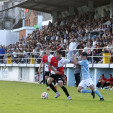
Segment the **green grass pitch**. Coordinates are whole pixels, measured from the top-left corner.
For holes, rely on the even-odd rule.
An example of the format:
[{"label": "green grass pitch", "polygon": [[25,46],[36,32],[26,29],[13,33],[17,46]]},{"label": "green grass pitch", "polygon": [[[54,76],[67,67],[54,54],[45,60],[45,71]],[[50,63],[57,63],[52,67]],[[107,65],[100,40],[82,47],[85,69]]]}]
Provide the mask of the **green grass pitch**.
[{"label": "green grass pitch", "polygon": [[61,94],[61,96],[57,99],[55,99],[55,95],[54,92],[50,91],[48,91],[49,97],[48,99],[41,99],[41,93],[46,91],[46,87],[45,85],[41,85],[28,83],[10,82],[0,81],[0,113],[113,113],[113,91],[103,90],[100,91],[101,93],[104,97],[105,101],[101,102],[100,102],[98,97],[96,95],[96,99],[93,100],[91,95],[89,94],[82,94],[78,93],[76,88],[72,87],[67,87],[72,99],[71,101],[65,100],[67,99],[65,95],[62,90],[58,86],[58,90]]}]

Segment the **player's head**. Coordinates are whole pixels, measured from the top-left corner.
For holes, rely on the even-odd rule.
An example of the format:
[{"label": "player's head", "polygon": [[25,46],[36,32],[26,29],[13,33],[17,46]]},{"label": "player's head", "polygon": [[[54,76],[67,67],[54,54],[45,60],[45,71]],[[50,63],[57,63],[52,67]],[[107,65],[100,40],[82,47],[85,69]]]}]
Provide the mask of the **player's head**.
[{"label": "player's head", "polygon": [[88,59],[87,58],[87,53],[85,52],[84,51],[81,55],[81,59],[84,60]]},{"label": "player's head", "polygon": [[109,78],[112,78],[112,74],[108,75],[111,77]]},{"label": "player's head", "polygon": [[104,78],[104,74],[102,74],[101,77]]},{"label": "player's head", "polygon": [[62,51],[58,50],[57,52],[56,50],[56,57],[57,59],[61,59],[62,55]]},{"label": "player's head", "polygon": [[46,49],[46,55],[49,55],[50,54],[50,50],[48,49]]}]

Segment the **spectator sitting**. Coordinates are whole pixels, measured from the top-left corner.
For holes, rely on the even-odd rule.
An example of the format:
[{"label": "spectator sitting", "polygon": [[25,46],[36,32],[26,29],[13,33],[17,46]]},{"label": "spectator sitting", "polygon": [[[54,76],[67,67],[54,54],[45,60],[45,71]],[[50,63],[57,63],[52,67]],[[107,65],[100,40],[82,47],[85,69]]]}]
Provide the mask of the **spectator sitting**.
[{"label": "spectator sitting", "polygon": [[37,71],[35,74],[35,82],[39,82],[39,75]]},{"label": "spectator sitting", "polygon": [[99,89],[99,87],[103,88],[104,87],[106,82],[106,77],[105,79],[104,74],[103,74],[99,77],[98,82],[96,87],[98,87]]},{"label": "spectator sitting", "polygon": [[109,79],[106,80],[106,87],[107,85],[109,89],[113,87],[113,78],[111,73],[109,76]]}]

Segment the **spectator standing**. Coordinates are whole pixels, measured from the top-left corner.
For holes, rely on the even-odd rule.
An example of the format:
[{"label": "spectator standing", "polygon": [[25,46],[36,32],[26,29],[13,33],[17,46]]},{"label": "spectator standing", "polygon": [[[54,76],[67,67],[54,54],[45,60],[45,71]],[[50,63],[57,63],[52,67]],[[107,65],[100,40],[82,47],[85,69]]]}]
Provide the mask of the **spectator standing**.
[{"label": "spectator standing", "polygon": [[0,63],[3,63],[3,61],[5,53],[5,49],[1,46],[0,47]]},{"label": "spectator standing", "polygon": [[[74,72],[76,84],[76,86],[77,88],[80,82],[80,79],[81,67],[76,65],[74,67]],[[78,59],[77,58],[77,60],[78,60]]]},{"label": "spectator standing", "polygon": [[74,43],[74,39],[71,39],[71,43],[69,45],[69,59],[72,59],[72,55],[76,53],[75,52],[77,48],[78,44],[77,43],[77,38]]}]

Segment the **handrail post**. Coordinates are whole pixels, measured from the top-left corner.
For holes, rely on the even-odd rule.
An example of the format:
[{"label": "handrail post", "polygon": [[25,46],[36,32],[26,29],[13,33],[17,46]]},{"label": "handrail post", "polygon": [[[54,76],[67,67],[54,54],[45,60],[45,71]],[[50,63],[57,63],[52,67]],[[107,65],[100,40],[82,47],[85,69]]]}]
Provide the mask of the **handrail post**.
[{"label": "handrail post", "polygon": [[92,69],[94,66],[94,61],[93,56],[94,58],[93,53],[93,49],[92,51]]},{"label": "handrail post", "polygon": [[109,49],[109,69],[110,67],[110,47]]}]

